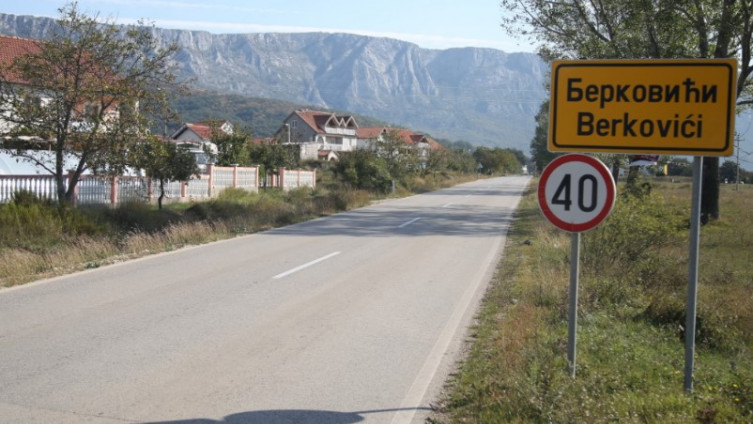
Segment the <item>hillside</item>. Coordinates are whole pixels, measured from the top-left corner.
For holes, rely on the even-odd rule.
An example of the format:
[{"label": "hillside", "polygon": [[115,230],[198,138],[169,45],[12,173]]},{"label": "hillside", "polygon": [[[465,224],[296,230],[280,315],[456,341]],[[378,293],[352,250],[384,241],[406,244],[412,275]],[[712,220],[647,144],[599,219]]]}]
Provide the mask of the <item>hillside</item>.
[{"label": "hillside", "polygon": [[[232,94],[224,94],[202,91],[195,91],[187,95],[178,98],[172,103],[184,122],[193,122],[216,119],[228,120],[233,123],[244,127],[251,132],[254,137],[270,137],[279,129],[282,122],[293,110],[312,106],[302,105],[279,100],[256,98]],[[362,126],[372,126],[389,125],[384,122],[367,116],[355,115],[356,121]]]},{"label": "hillside", "polygon": [[[428,50],[403,41],[346,34],[309,33],[305,34],[286,34],[276,33],[215,35],[205,32],[155,29],[157,37],[165,43],[175,41],[181,46],[176,62],[180,77],[194,82],[194,88],[219,93],[280,100],[293,103],[363,115],[428,133],[437,138],[468,141],[474,144],[517,148],[526,151],[534,129],[534,116],[546,94],[543,85],[547,67],[536,55],[525,53],[510,54],[494,49],[466,48],[442,50]],[[0,14],[0,34],[43,39],[53,23],[52,19]],[[241,112],[228,110],[223,112],[238,116]]]}]

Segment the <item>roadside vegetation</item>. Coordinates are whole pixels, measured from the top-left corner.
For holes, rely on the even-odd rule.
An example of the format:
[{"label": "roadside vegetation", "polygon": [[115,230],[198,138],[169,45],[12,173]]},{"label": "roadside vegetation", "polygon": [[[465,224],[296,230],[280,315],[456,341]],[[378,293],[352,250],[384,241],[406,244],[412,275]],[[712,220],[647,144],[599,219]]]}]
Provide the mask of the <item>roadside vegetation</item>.
[{"label": "roadside vegetation", "polygon": [[[187,203],[166,203],[163,208],[145,203],[127,203],[114,207],[78,207],[41,200],[28,192],[17,192],[10,203],[0,205],[0,287],[7,287],[151,254],[265,230],[311,219],[366,205],[375,200],[430,191],[477,179],[476,162],[470,152],[446,149],[432,153],[425,163],[417,162],[408,150],[401,157],[388,160],[377,152],[361,151],[344,154],[339,162],[315,162],[295,165],[317,169],[317,188],[285,192],[275,188],[260,188],[259,194],[237,189],[226,189],[218,197],[208,201]],[[274,161],[276,146],[271,145],[239,154],[247,161],[250,155],[264,153],[269,169],[278,166]],[[507,168],[502,165],[488,171],[489,176],[520,171],[521,164],[513,160]],[[515,158],[515,153],[508,152],[502,156]],[[490,149],[500,155],[503,149]]]},{"label": "roadside vegetation", "polygon": [[753,421],[753,273],[753,214],[753,189],[743,185],[737,192],[732,184],[721,187],[722,218],[702,228],[694,390],[692,394],[684,393],[684,335],[688,264],[690,183],[654,181],[652,193],[639,196],[620,197],[612,214],[599,227],[582,235],[577,352],[577,376],[571,379],[567,362],[567,329],[570,235],[546,223],[537,205],[533,183],[518,212],[503,259],[473,329],[467,357],[448,385],[448,391],[431,423],[595,423],[612,422],[639,423],[749,423]]}]

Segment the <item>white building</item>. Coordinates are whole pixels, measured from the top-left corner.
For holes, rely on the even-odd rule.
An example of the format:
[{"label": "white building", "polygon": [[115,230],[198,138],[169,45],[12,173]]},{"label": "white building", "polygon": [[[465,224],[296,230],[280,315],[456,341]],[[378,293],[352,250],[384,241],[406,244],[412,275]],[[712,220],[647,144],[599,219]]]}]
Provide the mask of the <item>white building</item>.
[{"label": "white building", "polygon": [[275,135],[282,143],[299,145],[300,160],[335,159],[337,152],[354,151],[357,146],[357,133],[358,125],[353,117],[349,115],[339,115],[329,112],[306,110],[297,110],[292,113],[283,121],[283,125]]}]

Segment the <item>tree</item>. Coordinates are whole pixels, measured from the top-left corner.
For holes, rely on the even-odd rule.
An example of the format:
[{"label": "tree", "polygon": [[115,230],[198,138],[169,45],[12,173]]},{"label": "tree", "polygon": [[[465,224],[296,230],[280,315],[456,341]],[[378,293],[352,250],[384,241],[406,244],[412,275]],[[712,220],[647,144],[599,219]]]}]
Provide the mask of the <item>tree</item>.
[{"label": "tree", "polygon": [[[753,0],[564,0],[560,1],[538,0],[501,0],[501,7],[509,13],[502,18],[502,26],[508,33],[531,38],[540,43],[539,52],[545,59],[564,58],[603,59],[626,58],[648,58],[659,59],[682,58],[737,58],[739,63],[737,86],[737,103],[741,106],[753,106],[753,63],[751,55],[751,40],[753,32]],[[706,157],[704,161],[704,179],[702,193],[702,215],[706,218],[719,219],[719,157]]]},{"label": "tree", "polygon": [[382,157],[375,155],[371,151],[363,149],[359,149],[351,152],[342,152],[339,159],[332,169],[335,175],[340,178],[343,182],[354,188],[385,193],[391,189],[393,180],[393,176],[390,174],[386,160]]},{"label": "tree", "polygon": [[162,209],[165,192],[165,184],[170,181],[188,181],[192,175],[199,175],[199,171],[194,154],[170,142],[165,143],[155,137],[148,137],[133,146],[129,153],[129,163],[136,168],[143,169],[148,177],[159,182],[158,209]]},{"label": "tree", "polygon": [[733,183],[737,182],[738,176],[738,166],[736,162],[731,160],[725,160],[721,166],[719,171],[721,180],[729,183]]},{"label": "tree", "polygon": [[508,149],[480,147],[472,154],[481,167],[483,173],[490,175],[500,173],[519,173],[523,165],[518,160],[516,154],[512,151]]},{"label": "tree", "polygon": [[296,167],[298,164],[298,157],[295,145],[286,145],[273,143],[269,144],[253,144],[248,147],[248,163],[260,166],[260,174],[265,175],[271,171],[275,171],[281,167]]},{"label": "tree", "polygon": [[212,128],[211,142],[215,144],[217,151],[216,164],[219,166],[229,166],[243,164],[247,164],[249,158],[247,149],[251,136],[246,130],[235,130],[229,134],[219,130],[215,124]]},{"label": "tree", "polygon": [[416,172],[420,166],[419,149],[413,145],[409,145],[398,130],[390,130],[379,140],[374,144],[374,154],[383,160],[391,177],[396,180],[403,181],[406,175],[412,172]]},{"label": "tree", "polygon": [[530,150],[535,167],[534,171],[540,173],[548,163],[555,158],[558,154],[548,151],[548,144],[549,116],[549,101],[547,100],[541,104],[539,111],[535,117],[536,125],[535,133],[530,144]]},{"label": "tree", "polygon": [[688,177],[692,176],[692,165],[687,159],[683,158],[675,158],[671,160],[667,163],[668,171],[668,176],[681,176]]},{"label": "tree", "polygon": [[[13,150],[16,155],[45,169],[55,177],[58,201],[72,202],[77,183],[87,168],[114,174],[120,173],[125,166],[128,151],[151,127],[154,116],[168,116],[167,94],[175,90],[175,78],[168,63],[178,47],[174,43],[161,48],[151,30],[140,23],[135,26],[121,27],[81,14],[75,1],[59,10],[61,17],[47,40],[32,42],[35,48],[15,58],[10,65],[0,70],[0,111],[8,125],[4,126],[0,135],[11,138],[25,133],[49,140],[54,156],[33,155],[21,150]],[[65,157],[75,157],[74,169],[65,169]]]}]

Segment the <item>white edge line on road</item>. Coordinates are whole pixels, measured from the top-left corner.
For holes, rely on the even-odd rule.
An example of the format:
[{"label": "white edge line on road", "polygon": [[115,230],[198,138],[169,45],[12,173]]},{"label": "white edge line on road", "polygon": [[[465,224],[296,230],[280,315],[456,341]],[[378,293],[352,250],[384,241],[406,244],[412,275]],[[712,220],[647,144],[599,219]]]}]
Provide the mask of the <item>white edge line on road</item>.
[{"label": "white edge line on road", "polygon": [[294,268],[274,276],[273,279],[280,279],[304,269],[323,261],[324,261],[340,254],[340,250],[314,260]]},{"label": "white edge line on road", "polygon": [[488,253],[483,262],[483,266],[468,280],[474,283],[468,285],[436,341],[423,365],[405,396],[399,410],[393,417],[391,424],[408,424],[412,423],[417,411],[416,406],[420,405],[428,389],[442,362],[443,357],[447,354],[454,336],[461,330],[466,314],[470,313],[475,314],[476,308],[471,306],[477,306],[483,293],[482,289],[488,285],[493,274],[494,266],[500,258],[501,249],[506,239],[506,230],[504,235],[500,236]]},{"label": "white edge line on road", "polygon": [[399,228],[403,228],[421,219],[422,218],[418,217],[404,223],[397,227]]},{"label": "white edge line on road", "polygon": [[[418,410],[415,408],[420,405],[442,363],[442,359],[448,352],[454,336],[460,332],[463,324],[469,325],[470,321],[466,321],[471,314],[475,314],[483,296],[484,290],[490,283],[497,264],[504,254],[503,249],[510,226],[506,226],[504,233],[496,241],[483,260],[484,265],[468,280],[474,283],[468,285],[460,300],[446,323],[412,385],[406,394],[398,410],[392,419],[391,424],[412,424]],[[509,207],[513,213],[517,210],[520,199]]]},{"label": "white edge line on road", "polygon": [[447,203],[443,205],[442,208],[446,208],[453,205],[453,203]]}]

